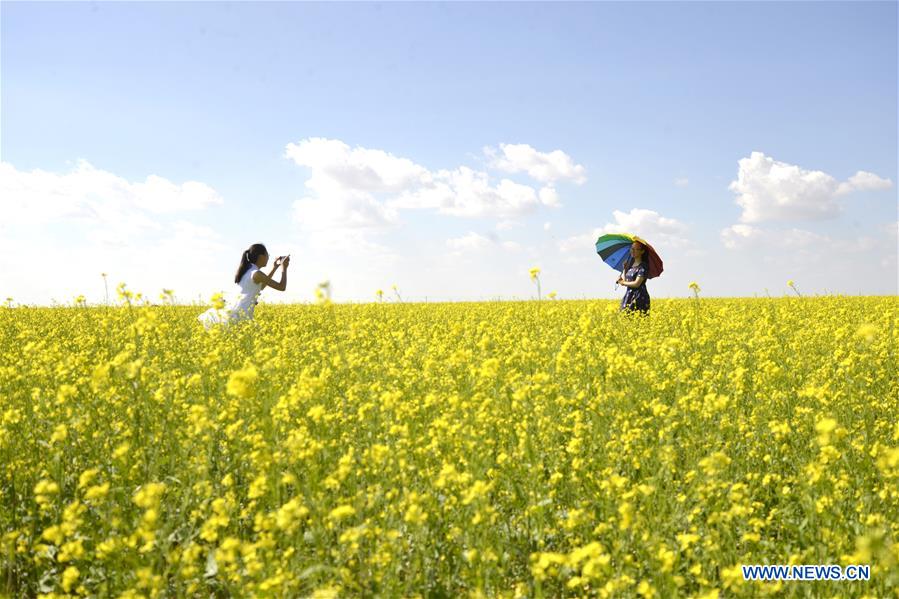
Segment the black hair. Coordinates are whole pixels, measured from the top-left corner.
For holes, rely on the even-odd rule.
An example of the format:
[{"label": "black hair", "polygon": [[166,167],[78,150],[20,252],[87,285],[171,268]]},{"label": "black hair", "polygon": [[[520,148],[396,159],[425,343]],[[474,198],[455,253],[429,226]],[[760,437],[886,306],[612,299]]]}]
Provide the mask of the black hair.
[{"label": "black hair", "polygon": [[244,251],[242,255],[240,264],[237,270],[235,278],[235,283],[239,284],[242,277],[251,264],[254,264],[261,254],[268,254],[268,253],[264,245],[260,243],[257,243],[250,246],[250,248]]},{"label": "black hair", "polygon": [[[648,267],[648,251],[646,245],[638,241],[633,242],[639,244],[643,250],[641,257],[641,262]],[[628,254],[623,264],[624,270],[626,271],[633,265],[634,257]]]}]

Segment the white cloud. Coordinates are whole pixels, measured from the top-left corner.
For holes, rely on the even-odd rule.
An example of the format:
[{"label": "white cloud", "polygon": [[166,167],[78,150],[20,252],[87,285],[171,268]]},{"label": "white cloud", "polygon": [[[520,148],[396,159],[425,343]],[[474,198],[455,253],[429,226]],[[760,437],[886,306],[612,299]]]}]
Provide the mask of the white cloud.
[{"label": "white cloud", "polygon": [[684,177],[685,178],[676,178],[674,181],[674,185],[678,187],[685,187],[689,185],[689,179]]},{"label": "white cloud", "polygon": [[115,225],[124,233],[156,226],[150,215],[199,210],[222,203],[222,198],[208,185],[193,180],[178,184],[156,175],[149,175],[144,182],[131,182],[112,173],[94,167],[87,160],[80,160],[71,172],[60,174],[41,170],[21,171],[7,161],[0,163],[0,199],[5,221],[15,224],[40,224],[63,219],[75,219],[97,224]]},{"label": "white cloud", "polygon": [[548,186],[540,189],[539,196],[541,203],[547,206],[556,208],[561,207],[561,203],[558,194],[554,188]]},{"label": "white cloud", "polygon": [[549,231],[551,227],[551,222],[548,221],[544,223],[543,228],[545,231]]},{"label": "white cloud", "polygon": [[185,250],[189,253],[196,252],[216,252],[225,250],[226,246],[221,241],[220,235],[212,228],[182,220],[177,220],[170,229],[171,234],[163,239],[161,243],[161,247],[171,247],[174,252],[180,249]]},{"label": "white cloud", "polygon": [[[496,228],[502,230],[521,225],[517,218],[545,207],[558,207],[562,205],[553,185],[545,185],[539,189],[504,178],[494,182],[487,172],[463,166],[432,171],[412,161],[381,150],[350,146],[340,140],[310,138],[286,145],[284,156],[299,165],[310,169],[303,196],[292,202],[292,214],[310,247],[329,248],[336,254],[364,256],[381,264],[397,260],[400,256],[375,238],[401,223],[402,210],[429,210],[439,214],[470,218],[487,217],[502,219]],[[486,242],[499,249],[512,250],[519,247],[516,243],[472,235],[447,243],[454,252],[471,251]]]},{"label": "white cloud", "polygon": [[495,149],[488,147],[484,149],[485,154],[492,159],[491,164],[494,168],[512,173],[526,172],[537,181],[548,183],[560,180],[570,180],[581,185],[586,181],[585,168],[581,165],[575,164],[569,155],[559,149],[548,153],[540,152],[527,144],[500,144],[501,156],[498,156]]},{"label": "white cloud", "polygon": [[721,239],[726,248],[732,249],[740,247],[745,243],[759,237],[761,230],[750,225],[740,224],[736,224],[721,230]]},{"label": "white cloud", "polygon": [[446,243],[447,247],[456,250],[477,250],[486,248],[494,243],[485,236],[472,232],[470,232],[463,237],[447,239]]},{"label": "white cloud", "polygon": [[811,231],[795,228],[791,228],[780,232],[771,232],[765,231],[762,235],[766,238],[772,239],[775,245],[787,249],[807,248],[833,242],[828,236],[818,234]]},{"label": "white cloud", "polygon": [[307,231],[342,229],[363,229],[374,230],[387,228],[399,222],[396,210],[379,202],[369,194],[350,190],[335,190],[332,194],[302,198],[293,202],[293,217]]},{"label": "white cloud", "polygon": [[845,272],[865,270],[879,254],[881,266],[888,266],[895,255],[895,241],[889,242],[889,230],[883,238],[866,235],[838,238],[797,227],[773,229],[756,225],[771,221],[802,220],[812,221],[837,217],[841,211],[839,197],[855,191],[873,191],[891,188],[892,182],[867,171],[860,171],[842,183],[827,173],[803,169],[797,166],[776,161],[760,152],[753,152],[750,157],[739,160],[738,178],[729,185],[737,195],[737,202],[743,209],[739,223],[722,229],[720,235],[721,243],[737,257],[742,252],[767,265],[773,265],[798,259],[807,268],[819,268],[826,263],[826,271],[838,287],[846,285],[854,288],[855,282],[846,279]]},{"label": "white cloud", "polygon": [[877,240],[869,236],[862,236],[849,239],[840,239],[799,228],[767,229],[743,224],[736,224],[721,230],[721,240],[725,247],[731,250],[751,249],[763,254],[773,250],[780,252],[785,251],[802,251],[810,254],[853,253],[870,251],[877,246]]},{"label": "white cloud", "polygon": [[335,188],[368,192],[398,192],[413,186],[429,181],[430,177],[428,170],[408,159],[397,157],[385,151],[360,147],[352,148],[342,141],[322,138],[307,138],[296,144],[290,143],[286,146],[285,155],[297,164],[311,169],[312,175],[306,186],[312,189],[331,190]]},{"label": "white cloud", "polygon": [[452,250],[452,254],[457,256],[469,252],[477,252],[493,248],[497,248],[509,251],[521,250],[521,246],[517,242],[511,241],[503,241],[498,238],[495,233],[490,233],[483,235],[474,232],[470,232],[461,237],[448,239],[445,245]]},{"label": "white cloud", "polygon": [[836,193],[840,195],[854,191],[875,191],[888,189],[892,187],[892,180],[882,178],[873,173],[865,171],[859,171],[847,180],[849,181],[840,184]]},{"label": "white cloud", "polygon": [[354,149],[341,141],[321,138],[311,138],[286,145],[285,156],[312,171],[305,185],[311,195],[293,202],[293,217],[305,231],[348,230],[368,229],[375,230],[388,228],[398,222],[396,210],[377,200],[374,192],[395,192],[430,179],[427,170],[407,159],[396,157],[386,152],[358,147]]},{"label": "white cloud", "polygon": [[[59,173],[41,170],[21,171],[10,163],[0,163],[0,209],[3,213],[0,236],[0,248],[5,249],[28,243],[32,257],[26,262],[15,258],[15,252],[0,251],[0,270],[16,282],[10,288],[11,294],[27,302],[67,301],[82,292],[94,301],[102,300],[102,283],[99,272],[109,272],[113,297],[115,283],[125,280],[132,289],[146,292],[153,300],[162,287],[174,289],[182,299],[207,288],[222,254],[229,249],[214,229],[183,219],[180,215],[196,212],[222,203],[222,197],[208,185],[195,181],[176,183],[157,175],[150,175],[143,181],[133,182],[81,160],[70,171]],[[33,268],[33,262],[55,265],[54,276],[48,279],[44,270]],[[235,266],[239,249],[232,248]]]},{"label": "white cloud", "polygon": [[609,233],[626,233],[636,235],[646,240],[660,253],[666,253],[672,250],[683,251],[685,256],[693,256],[701,254],[693,242],[686,237],[688,227],[683,223],[675,219],[663,216],[652,210],[635,208],[628,212],[613,210],[614,221],[593,229],[589,232],[568,237],[557,242],[558,252],[569,255],[569,261],[584,261],[590,259],[590,255],[595,253],[595,243],[599,236]]},{"label": "white cloud", "polygon": [[[309,168],[311,172],[305,184],[308,194],[293,203],[293,214],[304,230],[354,229],[375,232],[389,228],[399,223],[399,215],[402,210],[432,210],[438,213],[460,217],[490,217],[508,220],[534,211],[544,206],[557,208],[561,206],[559,195],[551,184],[539,189],[504,178],[493,184],[488,173],[463,166],[432,171],[412,161],[381,150],[361,147],[352,148],[342,141],[322,138],[309,138],[286,146],[284,155],[298,165]],[[546,154],[535,153],[532,169],[540,181],[546,182],[571,176],[580,177],[583,169],[572,164],[562,151]],[[516,157],[527,146],[504,146]]]},{"label": "white cloud", "polygon": [[198,210],[222,203],[221,197],[210,187],[206,184],[194,181],[188,181],[179,185],[157,175],[150,175],[144,183],[132,184],[132,192],[134,193],[137,205],[153,213],[172,213],[190,210]]},{"label": "white cloud", "polygon": [[337,252],[347,257],[364,258],[368,265],[376,263],[380,267],[391,264],[397,261],[399,257],[392,249],[371,239],[363,229],[324,229],[307,232],[304,237],[305,246],[323,252]]},{"label": "white cloud", "polygon": [[515,228],[522,227],[523,225],[522,221],[512,220],[500,220],[496,225],[496,230],[507,230]]},{"label": "white cloud", "polygon": [[846,182],[840,183],[832,176],[821,171],[806,170],[798,166],[777,161],[760,152],[752,152],[749,157],[740,159],[737,179],[730,183],[729,189],[737,195],[736,202],[742,209],[740,223],[758,223],[766,221],[791,220],[814,220],[832,218],[839,214],[841,208],[836,201],[837,196],[856,190],[890,188],[892,182],[861,170]]},{"label": "white cloud", "polygon": [[665,246],[677,248],[685,248],[692,245],[690,241],[686,236],[688,228],[685,224],[675,219],[663,216],[652,210],[636,208],[627,213],[617,210],[613,211],[615,223],[608,223],[601,229],[601,233],[614,233],[625,232],[633,234],[647,240],[654,247]]},{"label": "white cloud", "polygon": [[557,245],[560,252],[564,254],[575,253],[580,252],[587,253],[591,252],[595,253],[595,242],[602,233],[602,228],[594,228],[591,232],[568,237],[558,241]]},{"label": "white cloud", "polygon": [[508,179],[502,179],[496,186],[489,184],[488,173],[463,166],[451,171],[443,170],[433,174],[433,184],[408,191],[387,202],[388,206],[399,209],[435,209],[438,213],[464,217],[492,217],[506,219],[531,213],[542,205],[558,206],[558,196],[552,191],[541,190],[540,194],[532,187],[514,182]]}]

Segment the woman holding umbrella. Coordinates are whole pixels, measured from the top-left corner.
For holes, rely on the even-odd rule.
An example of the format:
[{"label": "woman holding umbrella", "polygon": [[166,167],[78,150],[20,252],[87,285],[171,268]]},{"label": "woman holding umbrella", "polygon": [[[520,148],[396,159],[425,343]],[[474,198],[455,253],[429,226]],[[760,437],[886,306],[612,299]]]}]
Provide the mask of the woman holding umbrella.
[{"label": "woman holding umbrella", "polygon": [[647,315],[650,307],[650,297],[645,283],[647,278],[648,267],[644,259],[646,248],[638,241],[634,241],[630,248],[630,259],[625,262],[624,269],[616,282],[628,288],[621,302],[620,310],[640,311]]},{"label": "woman holding umbrella", "polygon": [[639,311],[648,315],[650,300],[646,285],[646,280],[660,275],[663,270],[662,260],[649,243],[637,236],[625,233],[615,233],[601,235],[596,242],[596,250],[605,263],[622,273],[616,282],[628,288],[622,300],[620,310]]}]

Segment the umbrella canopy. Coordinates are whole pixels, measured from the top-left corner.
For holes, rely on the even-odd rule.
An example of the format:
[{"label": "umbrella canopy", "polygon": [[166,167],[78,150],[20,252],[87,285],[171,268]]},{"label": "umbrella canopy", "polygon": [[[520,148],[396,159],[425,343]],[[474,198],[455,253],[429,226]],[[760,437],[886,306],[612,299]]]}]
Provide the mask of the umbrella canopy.
[{"label": "umbrella canopy", "polygon": [[621,271],[625,262],[630,256],[630,248],[633,242],[637,241],[644,245],[646,249],[645,259],[648,265],[647,278],[655,278],[663,272],[663,262],[657,253],[650,244],[638,236],[624,233],[606,234],[599,237],[596,242],[596,250],[605,263],[616,270]]}]

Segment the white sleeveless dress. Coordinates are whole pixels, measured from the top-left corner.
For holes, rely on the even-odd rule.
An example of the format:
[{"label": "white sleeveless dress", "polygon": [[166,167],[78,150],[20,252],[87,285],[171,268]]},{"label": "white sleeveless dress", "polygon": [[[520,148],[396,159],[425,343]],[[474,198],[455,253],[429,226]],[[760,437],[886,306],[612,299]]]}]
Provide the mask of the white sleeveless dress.
[{"label": "white sleeveless dress", "polygon": [[252,277],[254,272],[260,270],[255,264],[251,264],[240,280],[240,293],[222,309],[211,308],[198,316],[198,320],[202,323],[207,330],[217,324],[227,324],[238,321],[253,319],[257,297],[263,288],[263,284],[253,282]]}]

